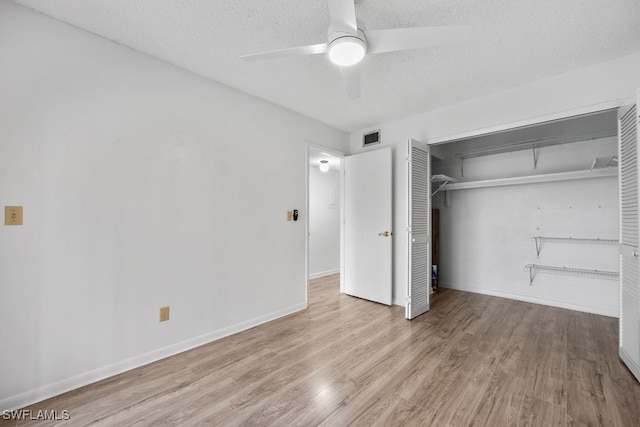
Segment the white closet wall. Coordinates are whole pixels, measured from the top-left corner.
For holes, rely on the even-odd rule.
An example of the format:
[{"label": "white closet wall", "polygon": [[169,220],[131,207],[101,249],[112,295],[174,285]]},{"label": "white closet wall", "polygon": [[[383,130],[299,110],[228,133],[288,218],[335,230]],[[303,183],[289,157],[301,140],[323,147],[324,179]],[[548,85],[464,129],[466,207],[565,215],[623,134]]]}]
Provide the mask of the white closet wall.
[{"label": "white closet wall", "polygon": [[[549,274],[537,271],[532,286],[526,264],[538,264],[610,271],[619,271],[617,245],[607,245],[545,242],[538,257],[533,236],[618,239],[618,182],[615,176],[601,178],[448,191],[448,208],[444,202],[444,193],[440,192],[434,197],[434,207],[440,208],[440,282],[442,286],[617,317],[619,313],[619,285],[617,280]],[[531,150],[526,150],[469,159],[464,162],[464,180],[476,180],[583,169],[589,169],[595,157],[617,154],[617,138],[611,137],[544,148],[540,151],[537,169],[533,169]],[[459,177],[458,165],[452,164],[435,172]]]}]

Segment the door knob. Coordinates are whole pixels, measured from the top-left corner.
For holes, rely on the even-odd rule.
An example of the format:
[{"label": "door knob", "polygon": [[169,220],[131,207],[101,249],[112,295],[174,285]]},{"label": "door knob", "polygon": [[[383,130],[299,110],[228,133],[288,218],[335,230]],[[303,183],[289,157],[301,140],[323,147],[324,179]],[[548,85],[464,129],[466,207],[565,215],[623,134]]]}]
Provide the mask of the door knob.
[{"label": "door knob", "polygon": [[381,236],[388,237],[392,234],[389,231],[386,231],[378,233],[378,236]]}]

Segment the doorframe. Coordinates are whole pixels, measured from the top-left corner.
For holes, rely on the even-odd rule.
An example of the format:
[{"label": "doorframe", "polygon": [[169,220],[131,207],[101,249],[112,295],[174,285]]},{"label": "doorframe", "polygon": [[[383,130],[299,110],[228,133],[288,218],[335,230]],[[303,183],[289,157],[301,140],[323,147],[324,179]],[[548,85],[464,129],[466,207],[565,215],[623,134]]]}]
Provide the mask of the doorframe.
[{"label": "doorframe", "polygon": [[339,268],[340,276],[340,293],[344,293],[344,195],[344,159],[347,155],[345,152],[307,141],[305,169],[305,210],[306,214],[305,230],[305,303],[308,307],[309,262],[309,225],[311,213],[309,207],[309,199],[310,155],[310,151],[320,151],[340,158],[340,193],[339,198],[340,204],[339,208],[340,224],[340,264]]}]

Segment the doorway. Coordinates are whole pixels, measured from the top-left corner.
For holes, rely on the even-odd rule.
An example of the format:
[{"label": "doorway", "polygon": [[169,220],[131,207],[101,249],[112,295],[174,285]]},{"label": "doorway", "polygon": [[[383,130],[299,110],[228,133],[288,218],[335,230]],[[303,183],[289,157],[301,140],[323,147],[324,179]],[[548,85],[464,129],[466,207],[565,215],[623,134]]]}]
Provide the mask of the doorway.
[{"label": "doorway", "polygon": [[343,160],[344,154],[321,146],[309,145],[307,163],[307,209],[308,215],[306,239],[307,261],[307,280],[333,275],[340,274],[341,292],[342,290],[342,272],[343,258],[342,254],[343,182]]}]

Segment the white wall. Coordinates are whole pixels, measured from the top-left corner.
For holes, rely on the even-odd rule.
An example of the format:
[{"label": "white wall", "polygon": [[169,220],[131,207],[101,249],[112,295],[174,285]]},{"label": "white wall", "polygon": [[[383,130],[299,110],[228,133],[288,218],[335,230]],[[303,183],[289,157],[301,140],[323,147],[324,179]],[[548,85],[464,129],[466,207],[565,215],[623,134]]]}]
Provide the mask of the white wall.
[{"label": "white wall", "polygon": [[[308,141],[345,151],[348,135],[317,122],[194,75],[5,1],[0,4],[0,205],[24,205],[24,227],[0,226],[0,290],[4,303],[0,315],[0,410],[18,407],[306,307],[305,246],[305,179]],[[158,323],[158,308],[165,305],[171,306],[171,321]],[[286,210],[300,209],[301,221],[286,222]]]},{"label": "white wall", "polygon": [[[544,242],[538,258],[533,236],[618,239],[618,177],[601,178],[453,191],[448,191],[449,207],[445,206],[443,193],[438,193],[434,199],[434,207],[440,208],[440,243],[441,247],[440,282],[442,286],[617,317],[619,313],[619,282],[615,280],[537,273],[531,286],[525,264],[535,264],[619,272],[618,245],[612,245]],[[617,154],[617,137],[601,139],[539,149],[538,167],[534,171],[531,150],[521,151],[465,160],[465,180],[470,180],[588,169],[595,157]],[[447,170],[433,171],[459,177],[459,169],[454,167]]]},{"label": "white wall", "polygon": [[309,277],[316,277],[339,272],[340,266],[340,172],[332,169],[325,173],[321,172],[317,166],[309,167]]},{"label": "white wall", "polygon": [[[464,136],[548,120],[630,103],[637,87],[640,87],[640,53],[627,56],[548,78],[472,100],[391,122],[377,125],[371,129],[381,129],[382,145],[392,146],[395,150],[394,163],[394,271],[393,298],[395,304],[404,305],[407,279],[406,234],[401,231],[407,227],[406,190],[407,167],[403,155],[407,139],[411,137],[428,143],[441,142],[454,137]],[[356,153],[363,150],[361,146],[362,133],[370,129],[365,129],[350,134],[350,153]]]}]

